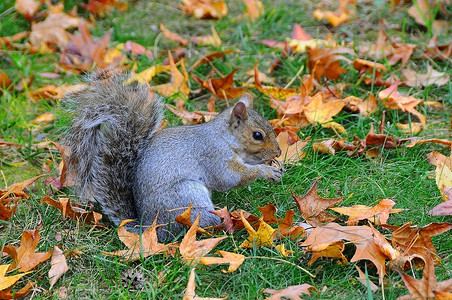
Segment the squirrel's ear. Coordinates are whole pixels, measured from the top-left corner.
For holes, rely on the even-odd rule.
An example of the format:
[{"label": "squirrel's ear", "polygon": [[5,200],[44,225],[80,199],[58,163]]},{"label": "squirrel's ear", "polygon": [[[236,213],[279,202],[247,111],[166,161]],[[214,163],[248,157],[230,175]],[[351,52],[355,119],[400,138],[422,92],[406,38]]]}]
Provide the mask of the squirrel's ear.
[{"label": "squirrel's ear", "polygon": [[244,121],[247,119],[247,112],[246,105],[242,102],[240,101],[235,104],[233,108],[230,121],[231,125],[239,125]]},{"label": "squirrel's ear", "polygon": [[247,92],[245,92],[241,97],[239,101],[240,102],[242,102],[246,107],[251,108],[253,107],[253,99],[251,94]]}]

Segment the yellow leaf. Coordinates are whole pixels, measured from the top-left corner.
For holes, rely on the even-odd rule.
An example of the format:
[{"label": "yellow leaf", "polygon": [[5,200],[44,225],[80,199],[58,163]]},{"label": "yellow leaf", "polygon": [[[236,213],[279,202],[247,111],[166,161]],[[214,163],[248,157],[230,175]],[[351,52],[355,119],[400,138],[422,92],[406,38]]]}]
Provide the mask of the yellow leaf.
[{"label": "yellow leaf", "polygon": [[239,246],[242,248],[253,248],[254,246],[259,247],[266,246],[270,247],[274,247],[273,241],[275,230],[269,225],[264,222],[262,218],[259,219],[259,227],[256,232],[249,223],[244,217],[241,211],[241,218],[244,225],[249,235],[249,237]]},{"label": "yellow leaf", "polygon": [[27,272],[18,274],[13,276],[5,276],[7,271],[10,267],[11,265],[9,264],[7,265],[0,265],[0,291],[2,291],[9,287],[13,285],[23,276],[32,272]]}]

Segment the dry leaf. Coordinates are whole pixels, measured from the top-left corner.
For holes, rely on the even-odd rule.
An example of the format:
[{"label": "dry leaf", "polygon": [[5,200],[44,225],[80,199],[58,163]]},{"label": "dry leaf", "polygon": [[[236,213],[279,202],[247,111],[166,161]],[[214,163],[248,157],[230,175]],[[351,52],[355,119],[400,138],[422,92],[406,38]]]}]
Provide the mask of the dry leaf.
[{"label": "dry leaf", "polygon": [[182,0],[183,5],[178,6],[187,14],[192,14],[195,18],[202,19],[219,19],[227,15],[227,8],[226,3],[222,0]]},{"label": "dry leaf", "polygon": [[286,250],[285,248],[285,244],[280,244],[275,247],[279,254],[283,257],[288,257],[289,255],[294,253],[294,251],[290,250]]},{"label": "dry leaf", "polygon": [[157,229],[161,226],[156,226],[157,216],[152,225],[143,232],[141,236],[135,233],[127,231],[124,226],[134,220],[126,220],[122,221],[118,228],[118,237],[124,244],[128,249],[124,250],[120,250],[113,252],[101,252],[105,255],[110,255],[124,257],[125,260],[129,260],[134,261],[143,258],[162,253],[172,254],[173,249],[166,245],[159,243],[157,237]]},{"label": "dry leaf", "polygon": [[69,270],[65,257],[62,250],[59,247],[55,246],[53,250],[50,265],[51,263],[51,267],[48,273],[48,274],[50,281],[50,289],[52,288],[61,276]]},{"label": "dry leaf", "polygon": [[51,255],[52,250],[47,251],[49,252],[35,253],[40,237],[38,230],[28,230],[23,232],[21,240],[21,243],[19,247],[8,245],[4,246],[3,251],[7,253],[11,257],[13,261],[9,268],[11,270],[18,268],[20,272],[24,272],[28,271],[32,269],[41,263],[49,259]]},{"label": "dry leaf", "polygon": [[329,79],[338,79],[340,75],[346,73],[346,70],[340,66],[340,61],[344,61],[351,64],[351,60],[341,54],[346,54],[355,55],[352,49],[346,48],[334,47],[336,48],[316,48],[308,49],[308,58],[307,65],[312,75],[316,80],[320,80],[321,77],[324,76]]},{"label": "dry leaf", "polygon": [[223,257],[209,257],[203,256],[200,261],[200,263],[204,265],[221,264],[229,264],[229,266],[228,270],[223,269],[222,272],[226,273],[230,273],[236,270],[244,261],[246,257],[245,256],[240,254],[223,251],[219,250],[215,254],[221,255]]},{"label": "dry leaf", "polygon": [[196,285],[195,282],[195,270],[196,269],[192,268],[190,274],[186,290],[184,294],[183,300],[223,300],[227,298],[228,297],[222,298],[210,298],[198,297],[195,292]]},{"label": "dry leaf", "polygon": [[343,197],[337,198],[321,198],[317,193],[317,183],[320,178],[317,178],[314,182],[305,195],[300,197],[296,195],[291,191],[293,197],[302,216],[306,221],[309,224],[315,227],[320,225],[323,223],[328,223],[334,220],[336,218],[324,212],[325,210],[342,201]]},{"label": "dry leaf", "polygon": [[418,73],[410,68],[402,70],[402,75],[406,78],[402,83],[408,86],[413,87],[429,86],[434,84],[438,86],[442,86],[447,84],[450,79],[450,75],[445,73],[436,71],[427,63],[427,72],[424,74]]},{"label": "dry leaf", "polygon": [[263,221],[263,218],[259,219],[259,227],[257,232],[244,217],[242,211],[241,215],[242,221],[249,235],[249,237],[238,247],[245,248],[249,248],[266,246],[269,247],[274,247],[273,242],[275,231],[277,231]]},{"label": "dry leaf", "polygon": [[130,77],[126,82],[127,84],[131,82],[135,82],[135,81],[143,84],[147,84],[152,81],[153,77],[156,75],[165,71],[169,71],[170,70],[170,66],[159,65],[155,65],[150,67],[139,73],[133,73]]},{"label": "dry leaf", "polygon": [[264,289],[264,293],[267,293],[273,295],[267,298],[265,299],[267,300],[279,300],[284,298],[291,299],[300,299],[300,298],[303,294],[310,295],[310,290],[315,290],[316,288],[308,284],[300,284],[302,285],[298,285],[290,286],[280,290],[269,289],[269,288]]},{"label": "dry leaf", "polygon": [[30,20],[39,10],[44,1],[42,0],[16,0],[15,5],[15,10],[19,13],[23,15],[28,20]]},{"label": "dry leaf", "polygon": [[257,209],[261,212],[263,219],[264,222],[268,224],[275,224],[280,223],[281,220],[277,218],[276,218],[275,214],[277,210],[275,206],[271,203],[270,203],[263,207],[257,207]]},{"label": "dry leaf", "polygon": [[240,87],[239,88],[231,86],[234,84],[233,74],[239,69],[235,69],[230,73],[226,76],[219,79],[213,78],[208,79],[204,81],[194,74],[192,74],[192,77],[205,88],[211,92],[214,95],[222,99],[232,99],[240,97],[246,90]]},{"label": "dry leaf", "polygon": [[401,210],[392,210],[392,208],[395,204],[395,202],[389,199],[382,199],[378,204],[373,207],[369,207],[364,205],[354,205],[350,207],[338,207],[328,208],[334,211],[344,215],[348,215],[347,225],[357,225],[359,220],[367,219],[377,225],[386,224],[387,219],[389,218],[389,214],[392,213],[398,212]]},{"label": "dry leaf", "polygon": [[159,27],[163,34],[168,38],[179,43],[180,45],[184,45],[184,46],[189,44],[189,41],[178,34],[170,31],[162,24],[164,23],[160,23]]},{"label": "dry leaf", "polygon": [[365,100],[352,96],[346,97],[343,101],[347,103],[347,108],[362,115],[363,117],[367,117],[368,116],[377,110],[378,105],[377,101],[373,95],[369,93],[369,97]]},{"label": "dry leaf", "polygon": [[0,291],[2,291],[16,284],[17,281],[22,277],[27,274],[32,273],[32,272],[19,273],[19,274],[11,276],[6,276],[6,272],[10,269],[11,269],[11,265],[7,264],[8,265],[0,265]]},{"label": "dry leaf", "polygon": [[186,73],[185,66],[182,59],[181,62],[181,66],[183,73],[180,72],[176,66],[172,56],[171,52],[168,51],[168,55],[171,75],[171,81],[168,83],[155,86],[151,87],[151,90],[156,92],[164,96],[169,97],[173,96],[173,95],[178,93],[182,95],[184,99],[187,99],[190,93],[190,89],[187,84],[188,79],[185,75]]},{"label": "dry leaf", "polygon": [[38,117],[31,121],[31,123],[39,124],[40,123],[49,123],[54,121],[54,115],[52,113],[48,112],[43,114],[42,114],[38,116]]},{"label": "dry leaf", "polygon": [[279,236],[286,237],[290,237],[290,239],[297,239],[305,235],[306,233],[305,229],[303,227],[299,226],[293,226],[293,217],[295,213],[293,210],[287,210],[284,218],[279,225],[277,235]]},{"label": "dry leaf", "polygon": [[196,262],[200,260],[204,256],[208,253],[221,241],[227,237],[213,238],[196,241],[196,234],[198,226],[200,216],[198,216],[193,224],[186,234],[181,243],[179,248],[183,259],[189,263]]},{"label": "dry leaf", "polygon": [[250,20],[254,20],[258,18],[260,16],[264,14],[264,6],[262,2],[258,0],[243,0],[244,4],[246,5],[246,9],[245,10],[244,15],[248,16]]},{"label": "dry leaf", "polygon": [[367,287],[369,286],[371,290],[371,291],[375,293],[378,289],[378,286],[372,282],[370,280],[361,270],[356,264],[355,266],[360,276],[355,278],[363,284],[363,285]]},{"label": "dry leaf", "polygon": [[190,40],[193,44],[200,45],[210,45],[215,47],[219,47],[222,45],[222,41],[216,31],[214,26],[212,26],[211,29],[211,35],[207,35],[196,37],[191,37]]},{"label": "dry leaf", "polygon": [[410,135],[414,135],[419,133],[425,126],[425,124],[416,122],[412,122],[408,124],[396,123],[395,125],[405,134]]},{"label": "dry leaf", "polygon": [[339,0],[338,8],[334,11],[316,9],[313,13],[314,17],[319,20],[327,19],[330,24],[336,27],[343,23],[350,21],[350,19],[356,12],[356,0]]},{"label": "dry leaf", "polygon": [[232,234],[234,230],[234,225],[232,221],[230,213],[229,214],[228,210],[226,206],[222,209],[209,212],[223,219],[223,223],[218,226],[222,226],[222,227],[227,233]]},{"label": "dry leaf", "polygon": [[48,196],[41,199],[41,204],[46,203],[56,208],[61,211],[64,219],[67,215],[71,220],[76,221],[81,221],[87,224],[91,223],[96,226],[101,219],[102,219],[102,215],[96,212],[92,211],[88,212],[80,206],[76,204],[71,204],[70,199],[68,198],[58,198],[58,201],[55,200]]},{"label": "dry leaf", "polygon": [[306,156],[306,152],[302,151],[303,148],[308,145],[309,141],[310,141],[310,137],[308,137],[304,140],[297,141],[292,144],[288,144],[291,140],[290,134],[286,131],[280,133],[277,137],[277,141],[281,150],[281,155],[275,159],[283,161],[287,164],[295,164]]},{"label": "dry leaf", "polygon": [[443,139],[434,139],[436,138],[430,139],[423,139],[419,137],[416,137],[412,138],[407,138],[406,140],[410,142],[410,143],[405,146],[409,148],[420,144],[429,143],[433,143],[443,145],[447,147],[452,148],[452,142],[451,140]]},{"label": "dry leaf", "polygon": [[343,241],[337,241],[330,244],[324,245],[321,246],[323,247],[315,247],[309,248],[308,246],[308,251],[312,251],[312,256],[310,260],[307,265],[309,266],[313,264],[318,258],[324,257],[333,258],[337,258],[341,259],[342,263],[347,263],[348,261],[345,257],[342,252],[344,250],[345,244]]},{"label": "dry leaf", "polygon": [[449,44],[443,45],[438,45],[437,42],[437,35],[434,35],[427,45],[427,49],[425,53],[424,52],[423,57],[428,58],[430,58],[436,60],[448,60],[452,53],[452,39]]},{"label": "dry leaf", "polygon": [[234,50],[227,49],[227,50],[215,52],[212,52],[204,56],[194,63],[191,67],[191,69],[195,69],[196,68],[200,65],[204,63],[210,63],[214,61],[214,58],[220,59],[221,58],[226,54],[228,54],[234,52]]},{"label": "dry leaf", "polygon": [[431,153],[427,154],[430,164],[435,165],[436,167],[435,175],[436,183],[440,191],[443,196],[443,201],[452,200],[452,155],[448,157],[436,151],[432,151]]}]

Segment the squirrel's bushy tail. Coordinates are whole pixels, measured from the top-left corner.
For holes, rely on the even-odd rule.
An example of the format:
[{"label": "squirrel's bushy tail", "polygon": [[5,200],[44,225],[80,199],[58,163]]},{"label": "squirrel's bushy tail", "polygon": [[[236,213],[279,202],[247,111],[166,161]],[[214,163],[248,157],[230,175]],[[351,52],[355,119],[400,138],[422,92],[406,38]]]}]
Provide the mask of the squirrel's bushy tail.
[{"label": "squirrel's bushy tail", "polygon": [[81,197],[98,201],[109,218],[116,224],[125,219],[137,219],[133,196],[132,188],[134,181],[135,168],[139,151],[161,124],[162,116],[162,111],[158,97],[150,92],[148,86],[137,84],[124,84],[128,77],[123,74],[113,75],[108,78],[101,78],[107,73],[100,73],[91,76],[88,81],[88,86],[85,90],[68,96],[66,100],[68,109],[73,113],[73,122],[64,144],[69,148],[69,152],[67,161],[69,176],[80,188]]}]

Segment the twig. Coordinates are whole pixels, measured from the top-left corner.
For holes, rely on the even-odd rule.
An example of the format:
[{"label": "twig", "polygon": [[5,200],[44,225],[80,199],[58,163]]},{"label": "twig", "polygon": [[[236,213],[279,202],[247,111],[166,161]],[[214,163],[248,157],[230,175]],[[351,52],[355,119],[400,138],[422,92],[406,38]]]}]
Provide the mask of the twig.
[{"label": "twig", "polygon": [[286,84],[286,86],[284,86],[284,89],[286,89],[295,81],[298,76],[299,78],[299,76],[304,69],[304,65],[303,64],[295,75],[289,82],[289,83]]}]

